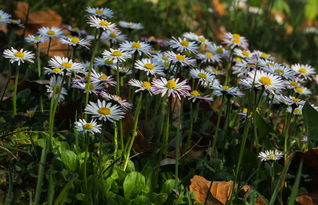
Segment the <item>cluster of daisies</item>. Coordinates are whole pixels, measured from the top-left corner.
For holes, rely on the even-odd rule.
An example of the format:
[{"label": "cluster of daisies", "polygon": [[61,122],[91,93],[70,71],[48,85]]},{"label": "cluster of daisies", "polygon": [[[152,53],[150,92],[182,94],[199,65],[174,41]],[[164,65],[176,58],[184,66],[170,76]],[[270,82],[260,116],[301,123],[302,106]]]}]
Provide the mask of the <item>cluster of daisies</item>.
[{"label": "cluster of daisies", "polygon": [[[221,45],[212,42],[204,36],[193,33],[185,33],[180,37],[174,37],[170,40],[163,41],[152,37],[141,41],[128,41],[129,34],[144,27],[139,23],[121,21],[117,24],[124,29],[122,33],[115,23],[108,20],[114,15],[112,10],[105,8],[87,8],[87,24],[97,31],[94,35],[88,35],[87,31],[71,26],[65,26],[64,29],[52,27],[44,27],[39,29],[36,35],[31,35],[26,38],[27,42],[37,45],[53,38],[59,38],[61,42],[73,47],[82,47],[90,49],[95,41],[101,41],[107,49],[103,50],[100,56],[94,57],[92,62],[82,62],[71,58],[55,56],[49,60],[48,66],[44,68],[44,73],[50,77],[50,82],[46,89],[50,98],[54,97],[58,102],[63,101],[68,93],[66,82],[71,82],[68,88],[79,89],[87,95],[93,95],[96,101],[90,101],[85,108],[85,113],[91,117],[91,121],[81,119],[74,123],[77,131],[92,134],[101,132],[102,127],[99,123],[103,121],[115,122],[123,119],[127,111],[132,108],[132,103],[121,96],[120,87],[135,89],[135,93],[143,93],[148,96],[159,95],[163,97],[183,98],[191,103],[202,101],[209,102],[220,96],[225,97],[230,100],[243,97],[245,93],[256,90],[273,103],[285,104],[288,111],[295,115],[301,115],[303,106],[305,102],[303,98],[312,93],[305,85],[315,76],[315,69],[309,65],[298,64],[290,65],[277,62],[274,57],[265,52],[249,50],[249,45],[247,39],[239,34],[225,33]],[[4,57],[10,59],[11,63],[17,62],[18,66],[25,61],[33,62],[34,54],[28,51],[11,48],[4,51]],[[277,150],[263,152],[258,156],[263,160],[278,160],[283,154]],[[153,45],[160,47],[160,51],[153,49]],[[242,103],[243,112],[247,113],[247,109]],[[0,16],[5,14],[0,12]]]}]

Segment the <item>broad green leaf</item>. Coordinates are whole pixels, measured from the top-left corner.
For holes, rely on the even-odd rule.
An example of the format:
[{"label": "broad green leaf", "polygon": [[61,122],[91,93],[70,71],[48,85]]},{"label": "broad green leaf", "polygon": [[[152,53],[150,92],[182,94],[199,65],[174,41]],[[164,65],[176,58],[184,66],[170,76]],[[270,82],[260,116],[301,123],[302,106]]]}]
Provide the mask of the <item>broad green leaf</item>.
[{"label": "broad green leaf", "polygon": [[318,1],[316,0],[308,0],[305,6],[305,17],[309,19],[315,19],[316,15],[317,17],[318,9]]},{"label": "broad green leaf", "polygon": [[141,173],[137,172],[130,172],[132,173],[127,174],[123,184],[124,194],[125,198],[129,199],[133,199],[137,196],[143,191],[145,184],[145,178]]},{"label": "broad green leaf", "polygon": [[78,160],[77,156],[73,151],[69,150],[65,150],[60,153],[61,155],[61,160],[69,170],[74,171],[77,169],[78,164]]},{"label": "broad green leaf", "polygon": [[318,111],[312,107],[312,106],[307,103],[306,103],[303,108],[303,113],[304,121],[306,126],[308,137],[309,142],[313,142],[308,144],[310,147],[315,146],[316,142],[318,138],[318,128],[317,124],[318,120]]},{"label": "broad green leaf", "polygon": [[175,187],[175,180],[173,179],[167,179],[169,180],[165,181],[164,186],[163,184],[161,192],[165,193],[170,194],[170,193]]},{"label": "broad green leaf", "polygon": [[133,200],[132,200],[130,204],[133,205],[149,204],[151,204],[151,201],[149,197],[144,195],[140,195],[138,196]]},{"label": "broad green leaf", "polygon": [[255,122],[259,131],[259,135],[262,136],[264,136],[270,133],[273,133],[274,132],[273,129],[269,123],[267,123],[261,115],[257,112],[255,112],[254,117]]}]

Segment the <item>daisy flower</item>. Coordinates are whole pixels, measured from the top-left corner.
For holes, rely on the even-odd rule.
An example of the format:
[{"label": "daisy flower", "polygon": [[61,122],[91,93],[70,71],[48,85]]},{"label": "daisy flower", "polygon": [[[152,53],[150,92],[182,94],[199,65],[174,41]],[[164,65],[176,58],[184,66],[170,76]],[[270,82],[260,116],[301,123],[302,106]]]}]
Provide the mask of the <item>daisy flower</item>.
[{"label": "daisy flower", "polygon": [[202,62],[207,63],[211,63],[220,62],[221,60],[220,56],[218,55],[213,54],[213,52],[207,51],[206,52],[197,54],[197,58],[201,60]]},{"label": "daisy flower", "polygon": [[33,53],[29,51],[25,51],[22,49],[18,50],[11,47],[11,49],[5,49],[3,53],[4,58],[6,58],[10,59],[10,63],[18,62],[17,63],[19,67],[22,62],[23,64],[25,60],[26,61],[33,63],[34,55]]},{"label": "daisy flower", "polygon": [[104,57],[96,57],[94,60],[94,65],[98,67],[99,66],[106,66],[111,68],[115,68],[116,67],[116,63],[114,61]]},{"label": "daisy flower", "polygon": [[213,54],[221,56],[223,58],[228,58],[230,54],[230,52],[228,50],[221,46],[219,46],[213,43],[211,43],[211,44],[207,46],[207,50],[211,51]]},{"label": "daisy flower", "polygon": [[214,95],[218,96],[225,95],[241,97],[244,95],[242,92],[240,92],[238,87],[232,87],[224,85],[220,85],[216,86],[212,86],[212,88],[215,90]]},{"label": "daisy flower", "polygon": [[283,152],[276,150],[268,150],[264,152],[260,152],[258,156],[261,160],[262,161],[266,161],[273,160],[275,161],[281,159],[283,156]]},{"label": "daisy flower", "polygon": [[87,12],[91,15],[97,16],[100,17],[109,18],[113,17],[113,11],[107,8],[95,8],[89,7],[86,9],[86,13]]},{"label": "daisy flower", "polygon": [[270,54],[260,51],[255,51],[252,53],[252,57],[253,56],[256,58],[258,58],[266,60],[273,60],[273,58]]},{"label": "daisy flower", "polygon": [[119,30],[114,28],[114,29],[109,30],[105,32],[103,32],[103,39],[110,41],[111,43],[115,43],[124,41],[127,38],[125,34],[124,36]]},{"label": "daisy flower", "polygon": [[190,100],[193,102],[196,102],[194,101],[198,100],[213,101],[213,98],[208,95],[204,96],[202,96],[200,92],[197,90],[192,90],[189,95],[188,98]]},{"label": "daisy flower", "polygon": [[243,37],[240,35],[239,34],[225,33],[223,40],[223,43],[227,46],[232,47],[230,48],[240,47],[244,49],[247,49],[248,47],[248,43],[245,37]]},{"label": "daisy flower", "polygon": [[100,101],[98,98],[97,103],[91,102],[87,105],[85,109],[85,113],[92,115],[93,118],[97,118],[98,120],[107,121],[113,122],[116,121],[123,119],[125,114],[121,108],[117,105],[113,105],[112,103],[106,103],[106,101]]},{"label": "daisy flower", "polygon": [[171,41],[169,43],[171,48],[175,49],[179,52],[185,52],[196,53],[198,49],[198,46],[193,42],[186,40],[188,39],[180,38],[181,37],[177,38],[173,37]]},{"label": "daisy flower", "polygon": [[11,15],[7,13],[2,10],[0,10],[0,25],[6,24],[10,23],[11,17]]},{"label": "daisy flower", "polygon": [[61,68],[54,68],[44,67],[44,74],[48,74],[48,75],[52,74],[63,75],[64,72],[63,71]]},{"label": "daisy flower", "polygon": [[71,25],[67,25],[62,27],[67,30],[71,33],[72,36],[85,36],[87,35],[87,31],[86,30],[82,30],[77,27],[72,27]]},{"label": "daisy flower", "polygon": [[184,38],[195,41],[201,45],[209,45],[210,43],[208,39],[207,39],[202,35],[198,35],[191,32],[186,32],[188,33],[184,33],[183,36]]},{"label": "daisy flower", "polygon": [[299,105],[296,107],[289,106],[287,109],[287,112],[291,113],[292,111],[294,115],[301,116],[302,114],[303,106],[305,105]]},{"label": "daisy flower", "polygon": [[69,37],[61,38],[60,41],[61,43],[69,45],[74,47],[79,46],[80,46],[84,47],[88,49],[90,45],[91,45],[89,40],[83,39],[78,38],[80,37],[71,36]]},{"label": "daisy flower", "polygon": [[304,105],[306,101],[303,100],[299,98],[292,96],[276,95],[275,98],[275,100],[286,105],[296,106],[300,105]]},{"label": "daisy flower", "polygon": [[140,23],[129,22],[123,21],[119,21],[119,23],[118,23],[120,27],[129,29],[134,30],[138,30],[143,29],[143,25]]},{"label": "daisy flower", "polygon": [[289,89],[293,89],[299,87],[301,87],[301,82],[300,84],[299,80],[294,78],[295,79],[290,80],[286,82],[287,86]]},{"label": "daisy flower", "polygon": [[299,64],[295,64],[291,66],[291,69],[295,71],[298,75],[305,78],[305,79],[309,78],[313,75],[315,74],[315,70],[312,66],[305,64],[307,65]]},{"label": "daisy flower", "polygon": [[116,25],[103,19],[99,18],[95,16],[89,16],[88,19],[88,25],[89,23],[90,27],[92,27],[105,30],[110,30],[114,28],[115,26]]},{"label": "daisy flower", "polygon": [[39,29],[38,32],[40,36],[48,38],[59,37],[63,36],[63,33],[61,29],[56,27],[50,27],[52,28],[47,27],[43,27]]},{"label": "daisy flower", "polygon": [[96,133],[101,133],[101,129],[102,125],[97,124],[96,120],[91,120],[90,122],[86,122],[86,120],[85,119],[81,119],[73,124],[75,124],[75,129],[79,132],[95,134]]},{"label": "daisy flower", "polygon": [[191,59],[187,57],[186,56],[181,54],[177,54],[171,51],[167,51],[169,52],[166,52],[166,54],[172,62],[176,64],[177,63],[181,64],[183,66],[194,66],[195,64],[195,60],[193,59]]},{"label": "daisy flower", "polygon": [[146,75],[159,75],[163,76],[164,74],[164,67],[158,64],[153,62],[152,59],[146,58],[142,58],[144,59],[138,60],[136,61],[135,66],[136,69],[144,71],[148,74]]},{"label": "daisy flower", "polygon": [[295,93],[302,95],[310,95],[312,93],[308,88],[301,86],[297,87],[295,87],[294,90]]},{"label": "daisy flower", "polygon": [[250,72],[248,77],[247,80],[252,86],[254,80],[254,85],[257,88],[263,88],[267,91],[271,93],[278,92],[278,93],[283,89],[285,88],[285,83],[281,78],[281,77],[273,75],[274,74],[267,73],[263,71],[258,71],[254,77],[255,73],[255,72]]},{"label": "daisy flower", "polygon": [[150,82],[146,81],[141,81],[134,79],[130,79],[132,80],[129,80],[128,84],[130,85],[139,88],[134,92],[147,91],[148,91],[151,96],[152,94],[152,86]]},{"label": "daisy flower", "polygon": [[123,99],[119,96],[110,94],[105,92],[102,92],[101,95],[104,99],[108,100],[112,100],[116,102],[125,110],[131,109],[132,108],[132,104],[127,101],[128,100]]},{"label": "daisy flower", "polygon": [[118,62],[124,62],[128,59],[131,58],[131,54],[120,49],[114,49],[110,48],[110,50],[105,50],[102,54],[104,58],[108,59],[117,63]]},{"label": "daisy flower", "polygon": [[92,70],[91,75],[91,81],[94,83],[99,83],[106,84],[110,86],[114,86],[116,85],[116,81],[111,77],[113,76],[108,76],[105,74],[101,72],[100,73],[96,72],[93,68]]},{"label": "daisy flower", "polygon": [[48,38],[43,36],[34,35],[30,35],[25,38],[26,42],[30,43],[34,43],[36,44],[45,42]]},{"label": "daisy flower", "polygon": [[84,91],[84,93],[88,93],[87,92],[96,94],[105,88],[97,82],[85,82],[87,83],[83,82],[75,81],[72,86],[72,88],[76,88],[80,89]]},{"label": "daisy flower", "polygon": [[280,76],[285,77],[283,78],[289,79],[293,78],[296,74],[294,71],[287,67],[276,63],[272,66],[267,66],[263,68],[264,71]]},{"label": "daisy flower", "polygon": [[210,81],[214,79],[216,77],[214,76],[208,72],[202,69],[191,69],[190,71],[190,75],[192,78],[199,79],[200,82],[203,82],[207,80],[211,80]]},{"label": "daisy flower", "polygon": [[242,58],[248,58],[252,56],[252,53],[248,50],[242,50],[237,48],[235,49],[234,50],[234,55],[238,56]]},{"label": "daisy flower", "polygon": [[72,60],[67,58],[67,57],[54,56],[54,57],[50,59],[48,63],[51,67],[55,68],[59,68],[68,72],[78,72],[82,70],[85,67],[84,64],[80,63],[73,62]]},{"label": "daisy flower", "polygon": [[133,73],[132,72],[131,69],[128,68],[123,66],[119,66],[117,69],[117,67],[111,68],[116,71],[118,70],[119,71],[121,76],[129,75]]},{"label": "daisy flower", "polygon": [[151,53],[152,48],[151,47],[149,44],[142,42],[138,42],[140,41],[132,42],[126,41],[122,43],[121,42],[120,48],[121,50],[126,51],[132,54],[136,53],[140,54],[138,55],[144,54],[149,56]]},{"label": "daisy flower", "polygon": [[209,66],[205,68],[206,71],[216,76],[219,75],[223,75],[226,73],[224,71],[217,69],[211,66]]},{"label": "daisy flower", "polygon": [[67,90],[63,87],[62,83],[63,81],[63,77],[60,76],[58,77],[54,75],[50,79],[49,85],[46,85],[47,91],[49,95],[50,100],[52,97],[59,102],[64,100],[64,96],[67,95]]},{"label": "daisy flower", "polygon": [[181,80],[178,78],[173,78],[169,80],[168,80],[165,78],[161,77],[160,79],[155,79],[152,84],[153,84],[153,93],[156,94],[161,94],[162,97],[166,95],[167,96],[177,97],[180,99],[182,98],[180,97],[185,97],[189,95],[189,92],[191,89],[189,85],[187,85],[187,80],[186,80],[179,82]]}]

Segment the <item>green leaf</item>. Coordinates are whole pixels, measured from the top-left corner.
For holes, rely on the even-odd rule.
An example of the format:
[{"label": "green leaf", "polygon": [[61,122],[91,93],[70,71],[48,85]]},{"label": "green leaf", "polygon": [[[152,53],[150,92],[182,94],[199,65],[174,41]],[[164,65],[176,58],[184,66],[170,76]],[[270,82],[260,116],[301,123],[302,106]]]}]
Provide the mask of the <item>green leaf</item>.
[{"label": "green leaf", "polygon": [[306,103],[303,108],[302,112],[303,112],[304,121],[307,129],[308,138],[309,142],[313,142],[308,144],[310,147],[314,147],[318,138],[318,128],[317,124],[318,118],[318,111],[312,107],[309,103]]},{"label": "green leaf", "polygon": [[170,179],[166,180],[163,186],[162,185],[162,189],[161,192],[165,193],[170,194],[170,193],[175,187],[175,180],[173,179]]},{"label": "green leaf", "polygon": [[129,199],[133,199],[143,191],[145,184],[145,178],[141,173],[137,172],[132,172],[126,175],[123,185],[124,193],[125,198]]},{"label": "green leaf", "polygon": [[264,118],[257,112],[255,112],[254,117],[255,122],[259,131],[259,135],[262,136],[264,136],[270,133],[274,133],[272,126],[264,120]]},{"label": "green leaf", "polygon": [[69,170],[74,171],[77,169],[78,161],[77,155],[72,151],[70,150],[64,150],[60,153],[61,155],[61,160]]},{"label": "green leaf", "polygon": [[311,20],[315,19],[316,15],[317,17],[318,7],[318,1],[316,0],[308,0],[305,6],[305,17],[309,19],[313,19]]},{"label": "green leaf", "polygon": [[131,203],[133,205],[139,205],[143,204],[148,205],[146,204],[151,204],[151,201],[148,196],[142,195],[137,196],[133,201],[132,199]]}]

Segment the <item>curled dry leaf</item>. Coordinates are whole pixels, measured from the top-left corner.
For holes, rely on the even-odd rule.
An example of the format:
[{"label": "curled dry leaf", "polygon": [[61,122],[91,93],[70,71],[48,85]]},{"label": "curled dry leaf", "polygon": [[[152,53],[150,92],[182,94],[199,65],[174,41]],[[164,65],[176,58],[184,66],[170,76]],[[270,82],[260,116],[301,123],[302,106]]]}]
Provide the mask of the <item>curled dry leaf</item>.
[{"label": "curled dry leaf", "polygon": [[[196,197],[196,201],[202,203],[204,203],[208,193],[209,193],[208,199],[207,202],[208,205],[221,205],[226,204],[226,203],[231,195],[232,190],[233,186],[233,181],[212,181],[214,182],[209,181],[203,177],[198,175],[196,175],[191,179],[190,190],[190,191],[194,193]],[[211,183],[212,183],[211,189],[209,190]]]},{"label": "curled dry leaf", "polygon": [[316,193],[305,194],[297,196],[296,201],[301,205],[318,205],[318,192],[314,192]]}]

